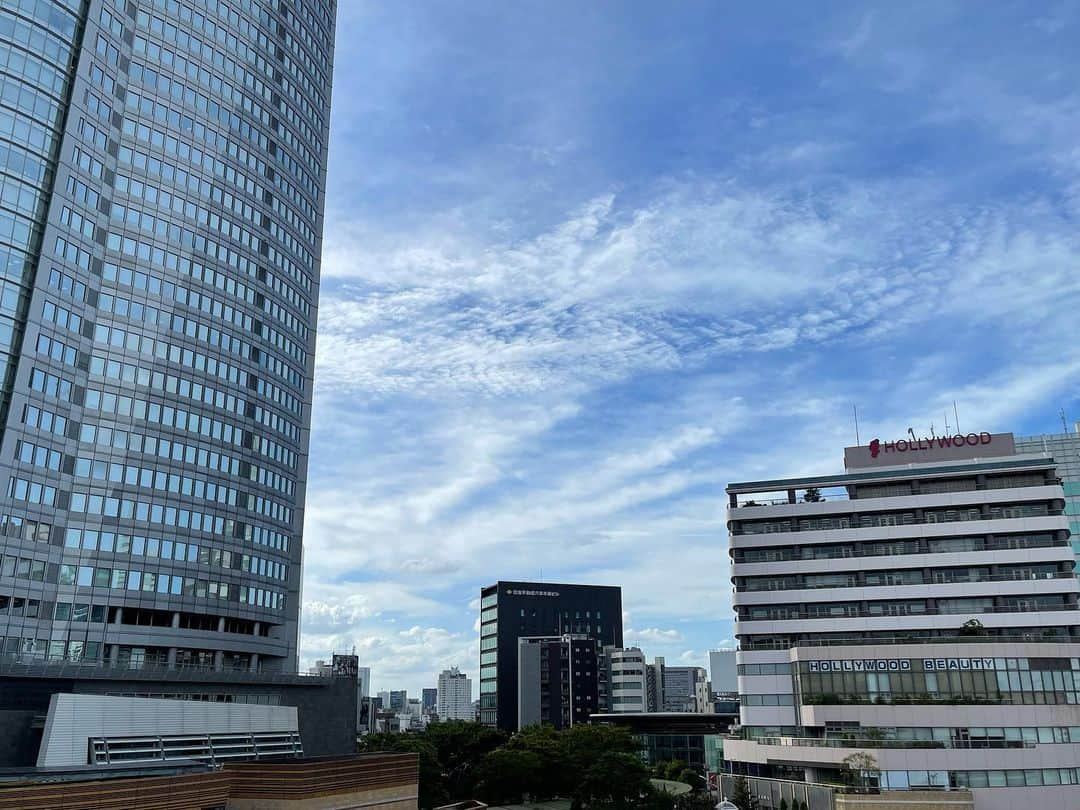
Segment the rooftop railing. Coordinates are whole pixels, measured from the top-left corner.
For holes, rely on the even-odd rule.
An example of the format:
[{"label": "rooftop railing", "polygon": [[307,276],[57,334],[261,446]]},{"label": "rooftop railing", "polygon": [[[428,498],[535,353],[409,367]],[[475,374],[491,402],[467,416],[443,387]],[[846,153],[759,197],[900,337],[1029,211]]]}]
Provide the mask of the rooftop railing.
[{"label": "rooftop railing", "polygon": [[[1080,610],[1078,604],[1065,604],[1061,605],[1003,605],[981,608],[948,609],[928,608],[916,611],[880,613],[862,609],[851,610],[841,614],[823,612],[791,611],[775,616],[736,616],[736,622],[804,620],[826,619],[918,617],[922,616],[943,615],[969,616],[996,613],[1027,613],[1069,611]],[[749,609],[742,606],[743,611]]]},{"label": "rooftop railing", "polygon": [[178,664],[171,667],[164,664],[147,663],[135,668],[129,663],[93,662],[47,659],[26,654],[0,656],[0,676],[22,677],[171,681],[241,682],[275,684],[316,683],[334,678],[332,674],[286,673],[251,670],[247,668],[237,669]]},{"label": "rooftop railing", "polygon": [[939,585],[993,582],[1028,581],[1067,579],[1074,579],[1077,575],[1072,572],[1026,572],[1021,575],[1007,574],[989,575],[978,577],[939,579],[933,578],[907,582],[876,582],[872,583],[852,581],[842,583],[814,584],[785,584],[780,587],[758,588],[736,587],[735,592],[742,593],[780,592],[790,590],[812,590],[855,587],[863,588],[886,587],[894,587],[910,585]]},{"label": "rooftop railing", "polygon": [[864,634],[841,639],[831,638],[813,638],[790,641],[782,641],[769,639],[758,641],[746,641],[739,644],[739,651],[784,650],[803,647],[831,647],[877,645],[953,644],[984,643],[1012,644],[1019,643],[1070,644],[1078,645],[1077,649],[1080,653],[1080,637],[1075,638],[1059,634],[1047,635],[1037,633],[1006,635],[958,635],[935,637],[924,637],[914,634],[872,637]]},{"label": "rooftop railing", "polygon": [[771,737],[729,737],[729,739],[743,739],[765,745],[788,747],[847,748],[910,749],[981,749],[1036,748],[1036,743],[1021,740],[987,739],[974,740],[952,739],[947,741],[937,740],[905,740],[865,737],[796,737],[775,736]]}]

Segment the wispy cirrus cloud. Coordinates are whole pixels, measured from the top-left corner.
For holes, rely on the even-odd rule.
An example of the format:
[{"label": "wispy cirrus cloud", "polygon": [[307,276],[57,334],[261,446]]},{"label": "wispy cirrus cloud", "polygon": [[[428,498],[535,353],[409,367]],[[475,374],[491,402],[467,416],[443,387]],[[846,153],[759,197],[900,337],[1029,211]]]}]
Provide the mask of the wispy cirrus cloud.
[{"label": "wispy cirrus cloud", "polygon": [[962,421],[990,429],[1053,430],[1058,407],[1080,409],[1080,349],[1067,339],[1080,297],[1076,221],[1080,166],[1071,135],[1080,105],[1069,81],[1076,58],[1060,50],[1077,23],[1057,7],[995,9],[973,20],[946,6],[792,8],[780,23],[755,9],[657,11],[644,3],[619,16],[596,4],[555,4],[543,12],[485,3],[464,15],[440,5],[362,3],[342,9],[338,71],[306,527],[304,658],[355,645],[381,685],[420,688],[449,662],[476,673],[478,589],[499,578],[593,581],[623,586],[627,634],[650,653],[700,663],[707,649],[731,641],[723,487],[727,481],[830,471],[854,436],[851,413],[857,403],[863,432],[887,435],[942,419],[957,399]]}]

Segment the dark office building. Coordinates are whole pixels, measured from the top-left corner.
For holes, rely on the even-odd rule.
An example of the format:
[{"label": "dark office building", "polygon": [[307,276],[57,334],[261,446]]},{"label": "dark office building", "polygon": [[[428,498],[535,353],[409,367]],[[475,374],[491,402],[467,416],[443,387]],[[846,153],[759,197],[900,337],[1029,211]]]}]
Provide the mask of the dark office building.
[{"label": "dark office building", "polygon": [[392,690],[389,694],[389,710],[397,712],[402,712],[406,711],[408,703],[407,690]]},{"label": "dark office building", "polygon": [[563,729],[580,722],[589,722],[589,718],[600,706],[600,687],[601,657],[598,642],[592,637],[574,635],[566,635],[558,637],[524,637],[519,639],[518,656],[518,728],[541,724]]},{"label": "dark office building", "polygon": [[602,646],[623,646],[621,589],[616,586],[604,586],[519,582],[499,582],[481,590],[480,689],[480,718],[482,723],[512,731],[517,730],[518,706],[518,638],[535,637],[573,635],[595,640]]}]

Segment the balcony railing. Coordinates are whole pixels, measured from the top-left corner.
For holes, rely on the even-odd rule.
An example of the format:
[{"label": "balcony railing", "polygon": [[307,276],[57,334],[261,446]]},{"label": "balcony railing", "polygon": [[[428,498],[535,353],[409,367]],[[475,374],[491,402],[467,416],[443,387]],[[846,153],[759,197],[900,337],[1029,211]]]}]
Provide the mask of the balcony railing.
[{"label": "balcony railing", "polygon": [[922,636],[916,633],[887,636],[873,636],[865,634],[843,638],[804,638],[789,640],[783,640],[767,638],[756,641],[749,640],[740,642],[738,651],[787,650],[804,647],[832,647],[874,645],[950,644],[989,643],[1007,644],[1024,643],[1080,644],[1080,637],[1075,638],[1061,633],[1051,632],[1050,636],[1040,633],[1023,633],[1003,635],[993,635],[989,633],[977,635]]},{"label": "balcony railing", "polygon": [[865,588],[882,587],[897,587],[911,585],[941,585],[995,582],[1026,581],[1072,579],[1077,575],[1072,572],[1025,572],[1021,575],[1013,574],[988,575],[977,577],[942,579],[933,578],[918,581],[902,582],[863,582],[853,581],[823,584],[815,583],[785,583],[782,587],[759,588],[749,588],[740,585],[734,589],[738,593],[757,593],[793,590],[811,590],[853,587]]},{"label": "balcony railing", "polygon": [[908,749],[980,749],[1035,748],[1037,743],[1020,740],[989,739],[975,740],[951,739],[947,741],[937,740],[903,740],[883,738],[827,737],[753,737],[746,738],[729,737],[729,739],[743,739],[765,745],[788,747]]},{"label": "balcony railing", "polygon": [[873,613],[866,609],[851,610],[842,614],[819,613],[802,611],[793,611],[774,616],[735,616],[738,622],[807,620],[826,619],[831,620],[853,618],[917,618],[921,616],[940,615],[966,616],[999,613],[1024,613],[1070,611],[1080,610],[1078,604],[1065,604],[1048,606],[1034,605],[1006,605],[981,608],[948,609],[928,608],[918,611],[883,613]]},{"label": "balcony railing", "polygon": [[[878,522],[870,521],[853,524],[849,521],[844,525],[826,526],[822,527],[800,526],[800,521],[792,521],[791,526],[780,529],[760,532],[737,530],[730,531],[732,536],[741,537],[777,534],[844,531],[855,529],[894,528],[909,526],[933,525],[991,520],[1012,520],[1017,519],[1061,516],[1065,514],[1064,509],[1048,508],[1045,512],[1032,514],[988,514],[958,514],[954,517],[944,517],[940,519],[927,519],[925,516],[922,520],[901,518],[893,522]],[[977,509],[978,505],[974,504],[964,508]]]},{"label": "balcony railing", "polygon": [[[898,706],[953,705],[969,706],[976,705],[1015,705],[1019,706],[1044,705],[1075,705],[1076,690],[1054,688],[1027,692],[1019,691],[1002,692],[996,695],[985,694],[977,695],[953,692],[919,693],[880,692],[872,696],[867,694],[836,694],[832,693],[803,695],[801,700],[802,706],[832,706],[855,705]],[[1043,695],[1043,703],[1024,702],[1020,695]]]},{"label": "balcony railing", "polygon": [[171,667],[165,664],[145,662],[138,668],[127,662],[115,663],[108,661],[75,661],[60,659],[48,659],[27,654],[17,655],[5,655],[0,658],[0,675],[31,677],[179,681],[187,680],[210,681],[242,681],[273,684],[284,683],[308,682],[313,683],[335,677],[331,674],[287,673],[252,670],[246,667],[217,669],[211,666],[177,664]]}]

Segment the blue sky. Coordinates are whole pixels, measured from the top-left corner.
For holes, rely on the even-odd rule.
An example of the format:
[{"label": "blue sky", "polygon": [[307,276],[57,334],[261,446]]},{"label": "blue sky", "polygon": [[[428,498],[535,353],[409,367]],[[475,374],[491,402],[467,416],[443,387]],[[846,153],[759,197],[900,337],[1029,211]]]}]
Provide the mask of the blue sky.
[{"label": "blue sky", "polygon": [[599,2],[345,2],[340,3],[305,550],[303,661],[356,647],[376,689],[429,686],[445,665],[477,672],[477,591],[498,578],[621,584],[626,641],[671,661],[705,664],[707,649],[732,644],[723,488],[728,481],[832,471],[853,439],[852,406],[858,404],[863,438],[942,426],[956,399],[963,429],[1060,432],[1059,409],[1080,420],[1080,228],[1079,18],[1074,4]]}]

